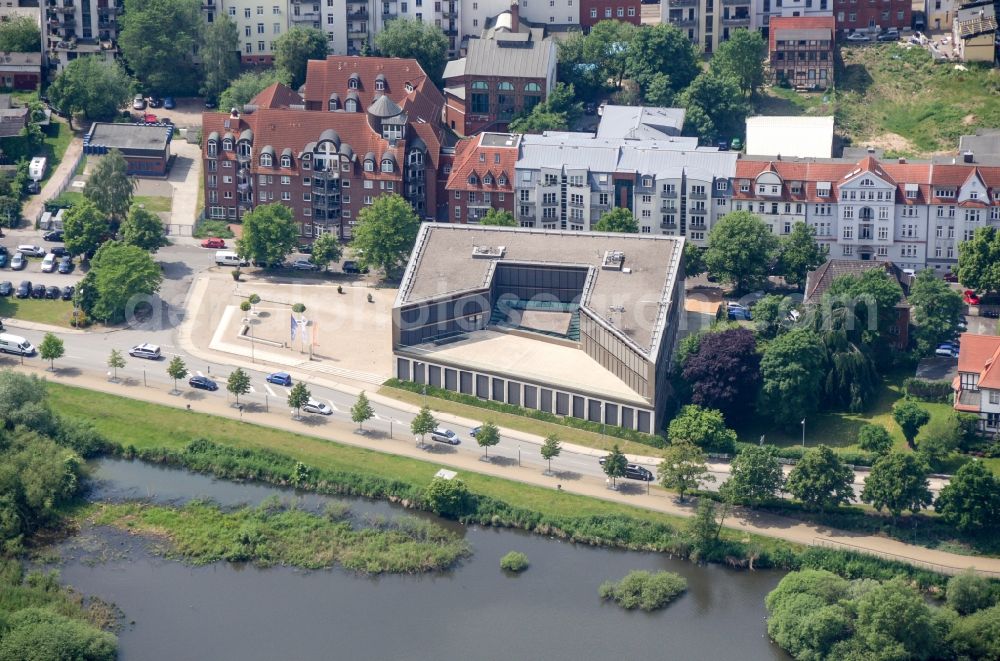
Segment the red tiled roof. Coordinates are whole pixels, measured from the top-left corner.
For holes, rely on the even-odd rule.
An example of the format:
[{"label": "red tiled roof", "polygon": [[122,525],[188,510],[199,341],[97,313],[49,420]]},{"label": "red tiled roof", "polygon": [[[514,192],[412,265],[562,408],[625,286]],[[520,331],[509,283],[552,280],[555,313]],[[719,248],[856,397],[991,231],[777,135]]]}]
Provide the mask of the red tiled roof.
[{"label": "red tiled roof", "polygon": [[958,372],[979,373],[979,387],[1000,389],[1000,337],[979,335],[968,333],[961,334]]},{"label": "red tiled roof", "polygon": [[[460,141],[456,146],[454,164],[446,186],[447,190],[481,190],[513,193],[515,166],[518,155],[517,143],[510,147],[504,146],[482,146],[483,137],[488,134],[481,134]],[[468,184],[468,178],[474,172],[477,176],[479,183],[475,185]],[[493,179],[493,185],[485,185],[482,180],[488,173]],[[498,182],[501,174],[506,177],[507,184],[501,187]],[[500,156],[500,163],[496,162],[495,155]],[[479,161],[482,154],[485,160]]]},{"label": "red tiled roof", "polygon": [[831,48],[836,25],[833,15],[824,17],[818,16],[784,17],[776,16],[770,18],[769,25],[769,47],[770,51],[775,51],[776,35],[781,30],[790,30],[805,29],[828,28],[831,30]]},{"label": "red tiled roof", "polygon": [[808,273],[806,282],[804,304],[818,303],[827,290],[838,277],[846,275],[853,275],[857,276],[874,269],[884,270],[886,274],[896,279],[904,290],[904,295],[896,307],[906,306],[905,292],[907,288],[903,282],[903,273],[892,261],[868,261],[833,259],[829,259],[817,269]]},{"label": "red tiled roof", "polygon": [[303,103],[302,97],[285,85],[276,82],[263,90],[252,99],[249,104],[256,106],[260,109],[269,108],[287,108],[292,105],[299,105]]}]

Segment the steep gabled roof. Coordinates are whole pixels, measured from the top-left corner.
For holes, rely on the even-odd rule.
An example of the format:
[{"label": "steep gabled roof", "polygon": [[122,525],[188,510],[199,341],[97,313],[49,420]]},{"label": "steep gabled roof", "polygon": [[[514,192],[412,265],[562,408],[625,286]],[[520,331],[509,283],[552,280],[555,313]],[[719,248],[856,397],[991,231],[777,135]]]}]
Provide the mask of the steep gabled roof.
[{"label": "steep gabled roof", "polygon": [[803,303],[807,305],[819,303],[826,292],[834,281],[839,277],[846,275],[859,276],[868,271],[875,269],[883,270],[897,281],[903,289],[904,296],[896,306],[906,305],[905,296],[908,289],[905,275],[892,261],[869,261],[830,259],[817,269],[808,273],[807,278]]},{"label": "steep gabled roof", "polygon": [[269,109],[288,108],[293,105],[299,105],[303,104],[303,100],[300,95],[281,83],[277,82],[269,86],[259,93],[250,101],[248,105],[256,106],[258,109],[271,108]]}]

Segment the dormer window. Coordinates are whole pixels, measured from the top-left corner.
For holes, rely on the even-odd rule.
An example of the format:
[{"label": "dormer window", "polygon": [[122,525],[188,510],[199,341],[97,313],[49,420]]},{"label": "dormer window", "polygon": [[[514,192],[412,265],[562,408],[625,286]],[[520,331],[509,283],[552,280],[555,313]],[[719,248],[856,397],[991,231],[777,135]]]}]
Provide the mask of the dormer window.
[{"label": "dormer window", "polygon": [[374,161],[372,160],[366,160],[364,163],[364,170],[367,172],[373,172],[374,170]]},{"label": "dormer window", "polygon": [[233,144],[232,139],[227,138],[223,140],[223,151],[229,152],[233,151]]},{"label": "dormer window", "polygon": [[379,79],[375,81],[375,89],[378,91],[384,91],[385,87],[385,83],[384,80]]},{"label": "dormer window", "polygon": [[251,147],[250,142],[240,142],[238,145],[238,156],[245,159],[250,157]]},{"label": "dormer window", "polygon": [[282,155],[280,163],[282,168],[291,168],[291,157],[286,155]]},{"label": "dormer window", "polygon": [[979,193],[976,191],[970,191],[968,196],[970,200],[977,200],[979,197]]},{"label": "dormer window", "polygon": [[271,167],[273,163],[271,154],[262,154],[260,157],[260,167]]},{"label": "dormer window", "polygon": [[501,175],[498,179],[498,185],[501,186],[506,186],[507,184],[507,179],[505,175]]},{"label": "dormer window", "polygon": [[312,155],[308,153],[306,153],[302,155],[302,168],[306,170],[312,169],[311,168]]},{"label": "dormer window", "polygon": [[213,140],[207,143],[207,153],[208,157],[216,157],[218,148],[217,142]]},{"label": "dormer window", "polygon": [[385,173],[393,173],[393,161],[390,159],[383,159],[381,163],[381,171]]},{"label": "dormer window", "polygon": [[478,177],[474,174],[473,174],[469,176],[468,181],[469,185],[478,185],[479,181],[478,182]]},{"label": "dormer window", "polygon": [[348,99],[345,104],[345,111],[353,113],[358,111],[358,104],[356,100],[352,99]]},{"label": "dormer window", "polygon": [[359,78],[356,74],[352,74],[348,82],[349,89],[355,89],[353,90],[359,89]]},{"label": "dormer window", "polygon": [[408,160],[410,165],[423,165],[423,155],[421,151],[417,150],[414,150],[409,153]]},{"label": "dormer window", "polygon": [[328,111],[334,111],[339,110],[339,99],[333,98],[328,101]]},{"label": "dormer window", "polygon": [[651,188],[653,184],[652,178],[646,177],[642,179],[642,187],[647,188]]},{"label": "dormer window", "polygon": [[486,160],[486,154],[484,153],[480,153],[479,156],[479,162],[484,163]]},{"label": "dormer window", "polygon": [[493,184],[493,180],[491,175],[486,175],[483,180],[484,185],[488,185],[488,186]]}]

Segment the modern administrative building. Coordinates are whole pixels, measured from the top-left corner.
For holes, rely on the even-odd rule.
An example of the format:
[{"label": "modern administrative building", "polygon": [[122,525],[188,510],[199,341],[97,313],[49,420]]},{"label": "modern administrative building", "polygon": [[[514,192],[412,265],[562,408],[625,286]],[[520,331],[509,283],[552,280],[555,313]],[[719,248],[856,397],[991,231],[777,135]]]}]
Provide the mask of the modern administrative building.
[{"label": "modern administrative building", "polygon": [[394,370],[397,378],[501,402],[646,432],[659,430],[668,392],[667,374],[683,309],[683,237],[612,233],[579,232],[429,223],[422,225],[393,309]]}]

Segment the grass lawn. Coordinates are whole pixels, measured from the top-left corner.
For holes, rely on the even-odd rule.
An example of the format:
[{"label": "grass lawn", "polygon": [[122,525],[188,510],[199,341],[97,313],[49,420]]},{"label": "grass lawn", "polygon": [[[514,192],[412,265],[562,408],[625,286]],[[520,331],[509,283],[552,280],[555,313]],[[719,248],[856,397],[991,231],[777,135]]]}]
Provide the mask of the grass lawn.
[{"label": "grass lawn", "polygon": [[172,198],[165,196],[140,196],[133,196],[133,205],[144,205],[146,210],[153,212],[170,212],[172,208]]},{"label": "grass lawn", "polygon": [[19,319],[70,328],[70,318],[73,308],[71,301],[44,299],[19,299],[12,296],[0,299],[0,318],[7,319]]},{"label": "grass lawn", "polygon": [[[902,383],[907,374],[900,372],[888,376],[884,381],[875,404],[869,411],[857,414],[830,412],[821,413],[806,420],[806,447],[822,443],[835,448],[861,450],[856,444],[857,431],[866,423],[883,425],[893,436],[897,449],[906,450],[906,443],[901,430],[892,418],[891,411],[892,405],[902,397]],[[774,427],[768,421],[758,418],[753,423],[737,430],[741,441],[757,442],[761,435],[766,435],[765,442],[781,447],[798,445],[802,443],[801,431],[788,432]],[[920,406],[931,412],[931,421],[919,432],[916,441],[918,445],[923,434],[946,421],[953,410],[950,404],[919,402]]]},{"label": "grass lawn", "polygon": [[57,197],[50,200],[60,206],[66,205],[67,206],[74,206],[81,203],[85,198],[82,192],[74,190],[66,190]]},{"label": "grass lawn", "polygon": [[235,236],[226,221],[218,220],[203,220],[197,227],[192,235],[196,238],[233,238]]},{"label": "grass lawn", "polygon": [[[440,468],[438,464],[340,444],[330,441],[195,412],[191,412],[50,382],[48,386],[50,403],[60,414],[89,421],[106,437],[123,445],[131,444],[138,448],[182,448],[191,441],[200,438],[235,447],[270,449],[320,469],[354,471],[399,480],[420,486],[426,485]],[[463,470],[462,478],[474,492],[495,497],[512,505],[558,517],[627,516],[684,528],[686,519],[631,506],[525,484]],[[749,539],[767,549],[779,547],[799,550],[798,546],[776,539],[726,530],[723,535],[736,539]]]},{"label": "grass lawn", "polygon": [[49,179],[60,163],[73,136],[67,124],[54,118],[49,126],[43,127],[44,139],[42,145],[33,149],[24,136],[19,136],[1,139],[0,143],[9,162],[16,163],[21,157],[29,160],[36,156],[45,156],[48,160],[46,175],[42,182],[43,183]]},{"label": "grass lawn", "polygon": [[[856,145],[871,145],[884,148],[892,155],[913,156],[955,149],[959,135],[1000,125],[1000,72],[990,67],[967,62],[967,72],[955,70],[952,62],[935,63],[925,49],[918,47],[906,49],[895,43],[841,46],[835,74],[836,92],[824,94],[798,94],[791,90],[771,87],[757,107],[765,114],[829,114],[832,110],[836,118],[837,131]],[[833,104],[823,105],[823,97],[832,97]]]},{"label": "grass lawn", "polygon": [[588,431],[518,415],[497,412],[435,397],[427,397],[405,390],[382,385],[379,390],[380,394],[418,406],[426,404],[433,410],[460,416],[474,420],[491,421],[500,426],[544,437],[555,433],[562,441],[609,451],[616,443],[623,452],[649,456],[661,456],[661,450],[648,445]]}]

